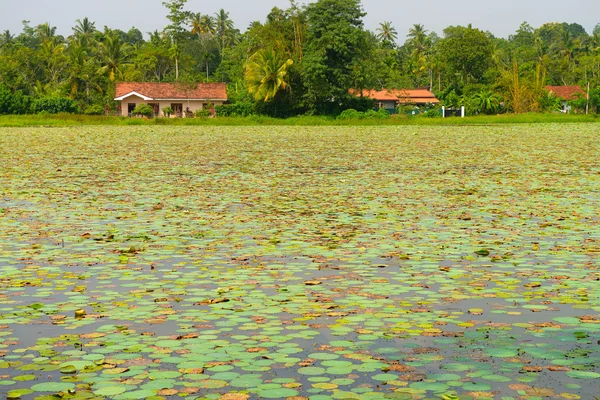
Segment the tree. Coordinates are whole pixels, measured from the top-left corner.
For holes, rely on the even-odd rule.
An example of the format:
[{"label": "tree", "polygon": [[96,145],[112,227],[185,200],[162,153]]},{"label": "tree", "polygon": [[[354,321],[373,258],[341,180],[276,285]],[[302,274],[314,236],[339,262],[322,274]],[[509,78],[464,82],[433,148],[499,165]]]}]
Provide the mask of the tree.
[{"label": "tree", "polygon": [[81,43],[84,47],[89,47],[93,41],[93,36],[97,31],[95,27],[95,23],[91,21],[86,17],[82,20],[77,19],[75,27],[72,28],[73,32],[73,38]]},{"label": "tree", "polygon": [[0,39],[0,48],[3,47],[8,46],[14,43],[14,35],[11,34],[9,30],[6,30],[1,34]]},{"label": "tree", "polygon": [[360,0],[320,0],[310,4],[306,7],[307,25],[305,55],[303,61],[303,68],[304,82],[308,90],[307,99],[312,110],[323,112],[330,112],[336,108],[343,107],[351,98],[349,91],[353,83],[352,74],[352,68],[360,57],[359,52],[362,41],[366,40],[362,19],[365,14],[362,10]]},{"label": "tree", "polygon": [[189,19],[190,13],[184,10],[187,0],[171,0],[162,3],[169,11],[167,17],[171,23],[164,30],[171,38],[173,47],[172,54],[175,60],[176,68],[176,80],[179,80],[179,60],[181,56],[181,47],[187,35],[186,23]]},{"label": "tree", "polygon": [[56,29],[58,28],[51,26],[48,22],[41,24],[36,27],[36,33],[38,37],[42,42],[49,41],[54,41],[56,38]]},{"label": "tree", "polygon": [[101,59],[102,66],[97,72],[101,74],[107,74],[110,81],[113,82],[118,78],[122,77],[123,73],[123,68],[129,64],[127,63],[131,47],[128,43],[123,43],[120,36],[111,31],[107,31],[99,45],[99,52]]},{"label": "tree", "polygon": [[199,36],[197,37],[201,38],[205,35],[212,36],[215,32],[215,23],[212,17],[208,15],[204,15],[200,13],[190,15],[191,34]]},{"label": "tree", "polygon": [[245,74],[247,87],[250,94],[254,96],[255,100],[267,103],[273,100],[280,90],[284,90],[290,88],[287,81],[288,69],[294,62],[290,59],[285,60],[274,50],[270,50],[264,49],[257,52],[248,61]]},{"label": "tree", "polygon": [[220,9],[218,13],[215,14],[216,33],[219,38],[221,50],[225,47],[226,43],[226,39],[230,32],[234,30],[234,25],[233,21],[229,17],[229,13],[224,10],[225,9]]},{"label": "tree", "polygon": [[428,45],[428,32],[423,25],[419,24],[415,24],[409,31],[408,36],[407,34],[408,39],[407,44],[413,51],[417,51],[419,53],[423,53],[426,49]]},{"label": "tree", "polygon": [[377,29],[377,38],[383,42],[387,44],[393,44],[397,41],[398,35],[396,29],[392,26],[391,22],[382,22]]},{"label": "tree", "polygon": [[449,70],[460,75],[464,83],[481,80],[483,76],[490,64],[491,56],[491,42],[487,35],[482,31],[471,27],[452,26],[444,30],[445,37],[440,43],[440,52]]}]

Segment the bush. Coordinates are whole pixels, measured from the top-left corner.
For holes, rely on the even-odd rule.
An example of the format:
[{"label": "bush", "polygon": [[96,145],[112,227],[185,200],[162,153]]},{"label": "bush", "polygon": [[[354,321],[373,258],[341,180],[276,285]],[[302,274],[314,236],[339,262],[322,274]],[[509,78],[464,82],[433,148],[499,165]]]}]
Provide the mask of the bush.
[{"label": "bush", "polygon": [[45,112],[49,114],[70,113],[78,113],[78,108],[74,101],[68,98],[60,97],[47,97],[34,100],[31,109],[33,113],[37,114]]},{"label": "bush", "polygon": [[427,118],[442,118],[442,113],[441,108],[436,107],[428,110],[423,113],[423,116]]},{"label": "bush", "polygon": [[361,119],[364,117],[364,113],[358,111],[354,109],[347,109],[342,112],[338,117],[338,119]]},{"label": "bush", "polygon": [[154,112],[154,109],[150,106],[146,104],[138,104],[135,108],[132,113],[133,115],[144,116],[149,118],[153,116]]},{"label": "bush", "polygon": [[104,108],[102,105],[98,104],[94,104],[86,108],[84,112],[85,115],[104,115]]},{"label": "bush", "polygon": [[173,111],[172,107],[168,106],[162,109],[163,112],[166,117],[170,117],[173,113]]},{"label": "bush", "polygon": [[254,103],[248,102],[238,102],[238,103],[222,105],[216,106],[215,108],[217,115],[225,117],[245,117],[250,116],[255,114],[255,107]]},{"label": "bush", "polygon": [[0,115],[5,114],[28,114],[30,111],[30,98],[24,95],[19,91],[13,93],[7,88],[3,86],[0,86]]},{"label": "bush", "polygon": [[209,118],[211,115],[211,111],[208,109],[203,109],[201,110],[197,110],[195,113],[195,117],[198,118]]},{"label": "bush", "polygon": [[373,110],[369,110],[365,112],[360,112],[354,109],[347,109],[342,112],[338,117],[338,119],[386,119],[391,117],[388,111],[384,109],[381,109],[377,111]]}]

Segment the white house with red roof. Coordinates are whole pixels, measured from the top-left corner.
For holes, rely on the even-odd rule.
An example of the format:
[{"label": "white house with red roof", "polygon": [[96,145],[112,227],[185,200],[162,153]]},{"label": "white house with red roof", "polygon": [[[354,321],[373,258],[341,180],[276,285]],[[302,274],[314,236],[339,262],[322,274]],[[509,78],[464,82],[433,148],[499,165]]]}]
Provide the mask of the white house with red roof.
[{"label": "white house with red roof", "polygon": [[557,97],[561,100],[562,108],[562,113],[568,113],[572,110],[571,103],[573,101],[581,98],[585,98],[586,95],[584,91],[581,86],[546,86],[545,89],[552,94]]},{"label": "white house with red roof", "polygon": [[225,83],[201,83],[192,85],[181,83],[131,82],[121,82],[116,84],[115,101],[120,102],[121,115],[126,116],[130,115],[139,104],[147,104],[153,108],[156,116],[165,116],[162,110],[169,107],[173,110],[172,116],[184,117],[188,114],[214,106],[221,105],[227,101],[227,89]]}]

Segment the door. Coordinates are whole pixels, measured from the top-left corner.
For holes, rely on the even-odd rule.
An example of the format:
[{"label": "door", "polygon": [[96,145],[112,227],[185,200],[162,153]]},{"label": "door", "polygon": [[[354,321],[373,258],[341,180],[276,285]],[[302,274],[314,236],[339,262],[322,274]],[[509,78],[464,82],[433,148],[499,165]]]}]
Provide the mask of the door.
[{"label": "door", "polygon": [[136,107],[136,103],[129,103],[128,106],[128,116],[131,116]]},{"label": "door", "polygon": [[182,117],[183,115],[183,104],[181,103],[174,103],[170,105],[172,109],[175,116],[176,115],[178,117]]}]

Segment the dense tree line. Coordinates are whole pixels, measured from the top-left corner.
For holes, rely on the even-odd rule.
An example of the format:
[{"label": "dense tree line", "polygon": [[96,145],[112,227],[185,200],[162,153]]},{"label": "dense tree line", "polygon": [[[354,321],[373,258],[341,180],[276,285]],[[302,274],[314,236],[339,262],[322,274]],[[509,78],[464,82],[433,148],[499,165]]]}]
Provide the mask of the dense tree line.
[{"label": "dense tree line", "polygon": [[543,88],[547,85],[578,85],[591,87],[590,108],[598,113],[600,104],[600,24],[590,34],[579,24],[548,23],[536,28],[524,22],[510,38],[500,38],[471,26],[449,26],[440,36],[419,24],[414,25],[403,40],[391,22],[384,22],[373,32],[364,28],[361,0],[321,0],[300,7],[293,1],[288,9],[273,8],[264,22],[253,22],[244,33],[237,29],[225,9],[211,16],[186,9],[186,0],[171,0],[163,3],[170,24],[162,30],[144,34],[134,27],[127,32],[107,27],[100,29],[88,18],[77,20],[69,37],[60,36],[50,23],[32,26],[25,22],[22,32],[17,35],[5,30],[0,37],[0,113],[56,112],[77,110],[91,114],[100,114],[115,108],[113,100],[115,83],[119,81],[192,82],[227,81],[231,104],[222,111],[229,114],[262,113],[281,117],[302,114],[335,114],[347,109],[367,109],[373,105],[368,99],[350,95],[351,88],[361,93],[366,89],[427,87],[449,107],[465,105],[470,113],[533,112],[555,110],[560,102]]}]

